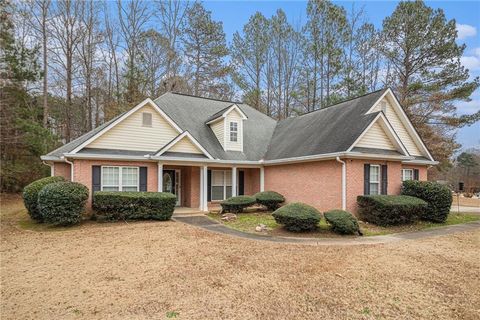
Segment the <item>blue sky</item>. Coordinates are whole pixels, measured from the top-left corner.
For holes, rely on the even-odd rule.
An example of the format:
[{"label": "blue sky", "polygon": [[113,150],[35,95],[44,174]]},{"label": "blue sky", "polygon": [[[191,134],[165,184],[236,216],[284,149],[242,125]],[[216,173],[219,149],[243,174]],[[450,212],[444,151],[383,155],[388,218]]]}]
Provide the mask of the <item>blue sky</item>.
[{"label": "blue sky", "polygon": [[[278,8],[282,8],[286,13],[290,21],[303,24],[306,19],[306,1],[203,1],[205,7],[211,11],[214,19],[223,23],[229,44],[234,32],[242,30],[243,26],[254,12],[259,11],[269,18]],[[427,5],[436,8],[442,8],[446,15],[447,19],[455,19],[459,33],[458,42],[467,44],[462,62],[470,71],[472,77],[480,76],[480,1],[426,1]],[[392,13],[397,5],[397,1],[355,1],[355,7],[364,7],[368,20],[379,29],[384,18]],[[471,126],[460,129],[457,134],[457,141],[462,144],[463,149],[471,147],[480,147],[480,121]],[[463,102],[456,104],[460,114],[469,114],[480,110],[480,88],[473,93],[471,102]],[[350,1],[333,1],[349,10],[354,2]]]}]

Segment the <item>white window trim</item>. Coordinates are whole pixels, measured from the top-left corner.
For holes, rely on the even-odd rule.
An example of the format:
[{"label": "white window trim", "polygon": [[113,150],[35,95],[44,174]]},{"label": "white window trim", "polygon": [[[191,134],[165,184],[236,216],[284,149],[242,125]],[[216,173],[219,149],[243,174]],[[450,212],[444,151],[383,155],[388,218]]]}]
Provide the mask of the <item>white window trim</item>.
[{"label": "white window trim", "polygon": [[137,182],[136,186],[132,185],[125,185],[125,187],[135,187],[137,188],[136,192],[140,191],[140,183],[139,185],[140,180],[140,176],[139,167],[125,166],[102,166],[101,169],[101,173],[100,177],[101,181],[101,191],[103,191],[104,187],[117,187],[117,185],[104,185],[103,180],[103,169],[106,168],[119,168],[119,178],[118,191],[123,191],[122,176],[122,169],[125,168],[135,168],[137,171]]},{"label": "white window trim", "polygon": [[[216,187],[223,186],[223,199],[211,199],[211,202],[217,202],[222,201],[227,199],[226,197],[226,193],[227,187],[232,187],[232,182],[230,179],[230,183],[231,184],[227,185],[227,174],[230,173],[231,175],[231,171],[227,170],[211,170],[212,178],[211,186],[210,187],[210,191],[213,198],[213,187],[215,186]],[[214,186],[213,180],[213,173],[216,172],[223,172],[223,185],[215,185]],[[233,193],[233,188],[232,191]]]},{"label": "white window trim", "polygon": [[402,169],[402,182],[407,180],[405,177],[405,173],[406,171],[410,171],[411,173],[411,179],[408,179],[409,180],[414,180],[414,170],[412,169]]},{"label": "white window trim", "polygon": [[[370,172],[371,172],[372,167],[374,167],[378,168],[378,181],[372,181],[371,178],[371,173],[370,173],[369,182],[370,186],[369,184],[370,195],[378,195],[382,194],[381,189],[381,183],[380,185],[381,179],[381,169],[380,165],[370,165]],[[378,186],[377,191],[378,189],[378,193],[374,194],[371,193],[371,184],[377,184]]]},{"label": "white window trim", "polygon": [[[236,121],[229,121],[229,141],[231,142],[238,143],[239,141],[239,123]],[[236,133],[236,141],[232,140],[232,133]],[[236,124],[235,125],[236,130],[232,130],[232,124]]]}]

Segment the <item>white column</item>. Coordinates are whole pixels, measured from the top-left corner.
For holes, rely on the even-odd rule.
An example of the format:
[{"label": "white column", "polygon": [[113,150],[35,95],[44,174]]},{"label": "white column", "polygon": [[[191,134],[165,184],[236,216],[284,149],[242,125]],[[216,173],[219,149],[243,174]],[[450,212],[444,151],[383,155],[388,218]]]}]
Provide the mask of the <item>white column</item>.
[{"label": "white column", "polygon": [[263,192],[264,190],[264,167],[261,167],[260,170],[260,191]]},{"label": "white column", "polygon": [[204,193],[203,186],[203,181],[204,179],[202,167],[199,167],[200,186],[199,189],[199,210],[202,211],[203,211],[203,191]]},{"label": "white column", "polygon": [[158,192],[162,192],[163,190],[163,163],[162,165],[159,161],[158,164]]},{"label": "white column", "polygon": [[208,201],[207,197],[208,193],[208,168],[207,166],[203,166],[202,168],[203,174],[203,190],[202,197],[203,201],[203,206],[202,210],[204,211],[208,211]]},{"label": "white column", "polygon": [[231,178],[232,184],[232,196],[237,196],[237,169],[238,168],[234,167],[232,169],[232,180]]}]

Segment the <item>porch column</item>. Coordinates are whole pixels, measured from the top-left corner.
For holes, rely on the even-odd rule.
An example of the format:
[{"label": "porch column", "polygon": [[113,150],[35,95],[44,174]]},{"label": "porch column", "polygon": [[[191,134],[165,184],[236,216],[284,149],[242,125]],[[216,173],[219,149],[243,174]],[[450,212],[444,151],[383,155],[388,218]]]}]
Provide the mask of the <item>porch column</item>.
[{"label": "porch column", "polygon": [[162,192],[163,190],[163,163],[162,165],[159,161],[158,164],[158,192]]},{"label": "porch column", "polygon": [[232,197],[237,196],[237,169],[238,168],[234,167],[232,169],[232,180],[231,178],[232,184]]},{"label": "porch column", "polygon": [[260,191],[263,192],[264,190],[264,167],[261,167],[260,170]]},{"label": "porch column", "polygon": [[207,166],[203,166],[202,168],[203,176],[203,185],[202,202],[203,204],[202,211],[208,211],[208,198],[207,200],[208,192],[208,168]]},{"label": "porch column", "polygon": [[199,210],[202,211],[203,211],[203,192],[204,194],[203,186],[204,184],[203,179],[204,181],[203,167],[199,167],[200,184],[199,189]]}]

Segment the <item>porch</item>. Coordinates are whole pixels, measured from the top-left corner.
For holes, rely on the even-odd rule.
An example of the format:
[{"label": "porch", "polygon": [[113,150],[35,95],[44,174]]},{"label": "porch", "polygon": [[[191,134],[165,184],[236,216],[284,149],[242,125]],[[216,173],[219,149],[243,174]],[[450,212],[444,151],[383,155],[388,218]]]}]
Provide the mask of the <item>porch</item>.
[{"label": "porch", "polygon": [[174,214],[175,216],[186,215],[194,215],[214,209],[219,209],[221,201],[232,196],[243,195],[252,195],[260,191],[263,191],[264,179],[263,167],[212,166],[203,165],[199,166],[159,162],[157,168],[157,191],[170,192],[177,196],[177,207]]}]

